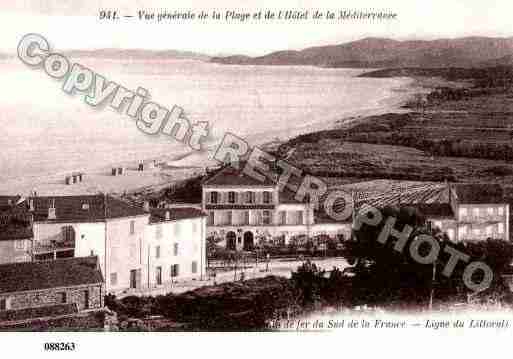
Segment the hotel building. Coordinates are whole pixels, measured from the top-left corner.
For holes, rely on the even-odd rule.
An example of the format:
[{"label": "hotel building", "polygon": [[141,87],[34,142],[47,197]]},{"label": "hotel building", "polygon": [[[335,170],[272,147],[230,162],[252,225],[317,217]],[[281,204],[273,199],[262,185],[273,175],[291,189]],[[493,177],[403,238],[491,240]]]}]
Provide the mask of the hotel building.
[{"label": "hotel building", "polygon": [[271,240],[287,244],[292,238],[301,236],[314,237],[320,235],[349,238],[351,231],[351,218],[344,222],[337,222],[314,210],[311,204],[296,200],[293,193],[287,190],[280,191],[277,185],[268,178],[261,182],[228,165],[203,183],[202,192],[202,208],[208,214],[207,227],[207,237],[217,238],[219,244],[231,250],[252,250],[256,244]]}]

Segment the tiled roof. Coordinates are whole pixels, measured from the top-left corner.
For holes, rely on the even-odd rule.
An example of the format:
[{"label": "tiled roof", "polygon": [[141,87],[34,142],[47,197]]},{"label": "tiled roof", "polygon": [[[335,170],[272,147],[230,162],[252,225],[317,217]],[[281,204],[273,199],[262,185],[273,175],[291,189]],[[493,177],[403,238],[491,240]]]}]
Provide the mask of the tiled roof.
[{"label": "tiled roof", "polygon": [[33,238],[32,223],[31,215],[24,207],[16,206],[9,209],[0,211],[0,241],[28,239]]},{"label": "tiled roof", "polygon": [[[207,215],[201,210],[197,208],[191,207],[173,207],[175,208],[157,209],[150,209],[150,223],[156,223],[168,221],[172,221],[202,217]],[[166,219],[166,212],[169,212],[169,219]]]},{"label": "tiled roof", "polygon": [[235,165],[230,165],[225,167],[203,183],[204,186],[260,186],[264,187],[273,186],[276,184],[272,180],[264,176],[264,181],[260,181],[244,173],[243,170],[246,163],[242,162],[238,164],[240,169],[234,168]]},{"label": "tiled roof", "polygon": [[454,213],[450,204],[448,203],[416,203],[412,204],[401,204],[401,206],[408,207],[412,207],[418,210],[422,214],[426,217],[430,218],[449,219],[454,219]]},{"label": "tiled roof", "polygon": [[81,258],[77,258],[59,259],[50,261],[17,263],[6,264],[0,265],[0,293],[5,293],[47,289],[61,287],[70,287],[82,285],[103,283],[103,278],[98,265],[98,261],[97,257],[85,257]]},{"label": "tiled roof", "polygon": [[0,225],[0,241],[19,240],[25,239],[29,239],[33,238],[33,232],[32,227],[30,223],[22,222],[15,221],[10,223],[7,225]]},{"label": "tiled roof", "polygon": [[502,187],[498,184],[484,184],[476,183],[474,184],[459,184],[455,185],[455,190],[460,204],[494,204],[507,203],[503,197],[503,191]]},{"label": "tiled roof", "polygon": [[[97,195],[71,196],[49,197],[33,197],[34,205],[34,221],[40,221],[75,222],[99,222],[108,219],[137,216],[146,214],[143,209],[108,195],[99,194]],[[54,204],[56,211],[56,220],[48,219],[48,209]]]},{"label": "tiled roof", "polygon": [[0,196],[0,211],[9,209],[19,201],[21,197],[19,196]]},{"label": "tiled roof", "polygon": [[301,201],[296,200],[295,197],[296,193],[292,191],[287,188],[283,188],[279,193],[279,203],[284,204],[296,204],[305,203],[306,201],[301,202]]},{"label": "tiled roof", "polygon": [[442,203],[442,201],[447,202],[446,197],[447,188],[446,184],[420,183],[403,187],[397,186],[381,191],[354,191],[355,206],[358,211],[363,205],[368,205],[377,208],[383,208],[387,206],[402,206],[406,204]]}]

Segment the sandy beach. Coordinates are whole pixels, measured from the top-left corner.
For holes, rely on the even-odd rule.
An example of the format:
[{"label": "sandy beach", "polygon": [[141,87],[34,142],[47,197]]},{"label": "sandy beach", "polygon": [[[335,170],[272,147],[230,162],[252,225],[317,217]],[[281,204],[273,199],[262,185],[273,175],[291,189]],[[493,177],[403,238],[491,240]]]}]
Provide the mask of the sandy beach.
[{"label": "sandy beach", "polygon": [[[84,174],[82,182],[67,185],[65,179],[72,171],[60,171],[42,174],[17,176],[5,179],[0,185],[0,194],[15,194],[28,195],[35,192],[39,195],[64,195],[89,194],[101,192],[119,194],[134,192],[154,191],[190,177],[203,173],[207,167],[218,165],[212,158],[221,138],[222,130],[233,127],[224,123],[217,128],[217,133],[205,144],[206,150],[199,152],[187,151],[185,147],[176,145],[171,154],[139,156],[137,161],[129,160],[104,163],[98,166],[90,165],[79,170]],[[367,99],[364,106],[344,109],[342,117],[333,118],[333,111],[328,107],[305,117],[298,117],[295,123],[279,128],[271,124],[263,124],[258,121],[247,123],[239,133],[235,127],[231,131],[254,145],[263,145],[270,142],[280,142],[297,135],[335,127],[342,123],[349,124],[367,116],[396,111],[418,90],[414,80],[407,78],[387,79],[387,84],[373,98]],[[136,170],[140,161],[157,163],[154,168],[143,171]],[[113,176],[111,172],[113,167],[124,167],[123,175]],[[222,117],[222,109],[218,109],[219,113],[214,117]],[[261,94],[259,101],[265,101],[265,97]],[[258,103],[256,111],[263,104]]]}]

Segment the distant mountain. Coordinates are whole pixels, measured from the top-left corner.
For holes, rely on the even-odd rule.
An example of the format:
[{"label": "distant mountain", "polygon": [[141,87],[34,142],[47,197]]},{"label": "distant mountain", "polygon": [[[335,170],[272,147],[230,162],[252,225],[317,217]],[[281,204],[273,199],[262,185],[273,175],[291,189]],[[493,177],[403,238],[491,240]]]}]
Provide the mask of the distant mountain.
[{"label": "distant mountain", "polygon": [[185,59],[189,59],[207,61],[211,58],[206,55],[194,52],[173,50],[162,50],[158,51],[156,50],[134,49],[109,49],[81,50],[73,50],[65,51],[66,56],[74,58],[86,57],[106,59]]},{"label": "distant mountain", "polygon": [[220,57],[211,58],[211,62],[226,64],[279,65],[309,65],[327,67],[380,68],[387,67],[472,67],[484,62],[513,54],[513,37],[509,38],[468,37],[456,39],[442,39],[430,41],[415,40],[409,41],[400,41],[382,38],[369,38],[338,45],[313,47],[298,51],[280,51],[257,57],[238,56]]}]

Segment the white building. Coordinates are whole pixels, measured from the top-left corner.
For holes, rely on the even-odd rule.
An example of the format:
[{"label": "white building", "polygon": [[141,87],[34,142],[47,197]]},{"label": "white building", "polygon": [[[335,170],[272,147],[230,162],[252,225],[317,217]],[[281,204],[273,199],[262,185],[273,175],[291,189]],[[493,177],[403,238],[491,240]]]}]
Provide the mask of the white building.
[{"label": "white building", "polygon": [[[93,255],[98,256],[108,292],[120,292],[129,289],[135,290],[152,288],[168,281],[205,276],[205,216],[201,210],[193,208],[171,208],[163,210],[148,211],[107,195],[89,195],[91,196],[37,197],[28,199],[28,206],[34,217],[33,229],[34,235],[33,255],[35,260],[43,260],[66,257],[84,257]],[[173,275],[172,268],[178,269]]]},{"label": "white building", "polygon": [[509,240],[509,222],[510,210],[509,205],[504,198],[502,187],[497,184],[459,184],[451,188],[452,202],[455,214],[455,220],[457,225],[456,232],[456,237],[460,240],[482,240],[488,238]]},{"label": "white building", "polygon": [[188,207],[174,207],[176,208],[152,209],[149,225],[146,226],[145,235],[148,255],[147,262],[149,275],[148,282],[150,286],[157,287],[178,279],[191,278],[204,278],[206,268],[206,215],[200,209]]},{"label": "white building", "polygon": [[330,219],[325,215],[318,215],[310,204],[297,201],[289,190],[280,191],[277,185],[269,180],[261,182],[228,165],[203,183],[202,194],[202,208],[208,214],[207,229],[207,237],[214,237],[218,239],[220,244],[231,250],[251,250],[259,242],[271,240],[277,240],[287,244],[291,238],[301,236],[314,237],[318,235],[325,235],[333,237],[342,236],[349,238],[351,230],[351,217],[345,222],[338,222]]}]

